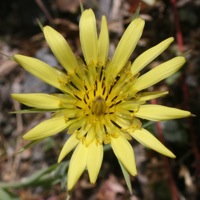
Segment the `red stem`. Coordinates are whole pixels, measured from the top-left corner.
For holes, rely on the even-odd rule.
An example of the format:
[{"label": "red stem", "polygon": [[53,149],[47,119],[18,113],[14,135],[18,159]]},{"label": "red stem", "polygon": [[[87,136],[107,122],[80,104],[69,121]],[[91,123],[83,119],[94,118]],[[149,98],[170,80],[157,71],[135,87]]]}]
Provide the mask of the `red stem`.
[{"label": "red stem", "polygon": [[176,28],[176,37],[178,45],[179,51],[182,52],[183,52],[183,45],[184,47],[183,42],[183,38],[181,29],[179,16],[178,13],[176,4],[176,0],[171,0],[172,7],[174,15],[175,24]]},{"label": "red stem", "polygon": [[[172,200],[179,200],[178,190],[175,182],[174,179],[171,166],[168,158],[167,157],[163,157],[166,168],[166,170],[169,176],[169,184],[171,192],[171,196]],[[159,122],[156,123],[156,128],[159,140],[165,145],[165,142],[163,132],[161,126]],[[157,104],[157,100],[155,99],[153,100],[151,100],[152,105],[153,104]]]},{"label": "red stem", "polygon": [[[190,129],[189,127],[191,142],[191,144],[193,151],[195,159],[196,163],[197,162],[196,168],[196,172],[199,176],[200,172],[199,166],[200,160],[200,153],[197,145],[197,141],[195,132],[192,121],[192,118],[189,118],[188,121],[189,125]],[[174,12],[174,16],[176,29],[176,34],[179,51],[182,53],[183,51],[183,38],[180,23],[179,17],[176,4],[176,0],[171,0],[172,7]],[[189,93],[185,78],[185,76],[183,76],[184,80],[183,81],[183,86],[182,88],[184,96],[185,109],[188,110],[189,110]]]},{"label": "red stem", "polygon": [[[195,160],[195,166],[194,166],[196,169],[196,173],[199,177],[200,173],[200,153],[198,148],[196,134],[193,122],[193,118],[191,117],[189,118],[188,119],[189,127],[189,131],[190,135],[191,143],[192,150],[194,154]],[[188,99],[189,93],[186,81],[185,80],[185,75],[184,77],[182,90],[183,90],[184,97],[185,109],[187,110],[191,109],[189,107],[189,97]]]}]

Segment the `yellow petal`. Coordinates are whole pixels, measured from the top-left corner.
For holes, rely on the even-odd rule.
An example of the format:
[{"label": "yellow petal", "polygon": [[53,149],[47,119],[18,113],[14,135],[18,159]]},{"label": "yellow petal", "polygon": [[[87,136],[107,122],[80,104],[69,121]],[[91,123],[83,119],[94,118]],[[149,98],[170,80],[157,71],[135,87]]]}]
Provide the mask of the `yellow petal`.
[{"label": "yellow petal", "polygon": [[94,129],[92,126],[88,131],[86,137],[85,135],[85,139],[84,142],[85,146],[89,147],[89,146],[91,143],[92,142],[96,139],[95,138],[96,132],[95,134]]},{"label": "yellow petal", "polygon": [[187,117],[191,115],[191,113],[187,111],[178,109],[165,106],[157,105],[142,105],[137,112],[134,113],[134,116],[137,117],[144,119],[145,119],[153,121],[158,121],[174,119]]},{"label": "yellow petal", "polygon": [[107,60],[109,45],[109,37],[108,30],[107,21],[105,16],[102,17],[101,25],[101,29],[98,41],[98,62],[104,66]]},{"label": "yellow petal", "polygon": [[135,160],[133,149],[129,142],[124,138],[125,137],[120,136],[119,137],[111,139],[111,146],[117,158],[123,165],[130,174],[134,176],[137,174]]},{"label": "yellow petal", "polygon": [[168,149],[156,138],[149,132],[145,129],[140,129],[142,130],[137,130],[132,133],[129,134],[134,138],[140,143],[146,147],[150,148],[166,156],[173,158],[177,157]]},{"label": "yellow petal", "polygon": [[140,95],[139,100],[144,101],[146,101],[151,100],[156,98],[161,97],[168,94],[168,91],[156,91],[154,92],[145,92],[141,93],[141,97]]},{"label": "yellow petal", "polygon": [[140,18],[136,18],[138,19],[133,20],[128,27],[124,33],[121,39],[118,44],[113,57],[112,60],[108,66],[106,70],[106,74],[107,78],[111,80],[111,81],[115,78],[125,65],[135,48],[142,34],[142,33],[144,26],[144,21]]},{"label": "yellow petal", "polygon": [[133,75],[135,75],[146,66],[158,56],[166,49],[167,49],[169,45],[173,42],[174,38],[171,37],[163,41],[157,45],[149,49],[136,58],[132,65],[131,66],[131,71]]},{"label": "yellow petal", "polygon": [[134,90],[139,91],[140,91],[153,85],[166,78],[170,76],[180,69],[181,67],[185,62],[185,58],[180,56],[178,56],[154,68],[148,72],[138,78],[135,82],[133,86]]},{"label": "yellow petal", "polygon": [[44,34],[45,38],[51,49],[54,54],[60,63],[66,70],[69,74],[74,72],[74,69],[79,66],[78,65],[75,57],[70,47],[67,42],[62,35],[55,30],[49,26],[45,26],[43,29]]},{"label": "yellow petal", "polygon": [[80,31],[80,40],[83,53],[87,65],[93,64],[97,64],[97,56],[98,58],[97,49],[97,38],[96,21],[95,16],[92,10],[90,9],[88,9],[83,12],[81,16],[79,25]]},{"label": "yellow petal", "polygon": [[68,191],[72,190],[74,186],[82,174],[86,167],[88,151],[88,147],[87,149],[82,143],[79,143],[79,144],[75,150],[71,158],[69,166],[67,181]]},{"label": "yellow petal", "polygon": [[54,135],[63,130],[67,127],[68,124],[66,122],[63,115],[59,117],[55,117],[44,121],[39,124],[24,135],[23,138],[26,140],[36,140],[48,137]]},{"label": "yellow petal", "polygon": [[128,129],[131,125],[131,120],[127,120],[123,118],[116,115],[113,115],[110,117],[112,121],[114,121],[117,125],[118,126],[119,126],[123,129]]},{"label": "yellow petal", "polygon": [[17,54],[14,55],[14,60],[18,63],[25,69],[32,74],[43,81],[61,90],[65,91],[65,88],[67,87],[62,87],[62,84],[59,82],[65,79],[67,80],[67,76],[63,73],[54,69],[47,64],[35,58],[30,57]]},{"label": "yellow petal", "polygon": [[61,151],[58,159],[58,163],[60,163],[67,154],[78,144],[79,140],[77,139],[76,138],[76,134],[72,134],[67,140],[63,147]]},{"label": "yellow petal", "polygon": [[60,108],[60,98],[55,96],[41,93],[32,93],[28,94],[14,94],[10,95],[15,99],[21,103],[31,107],[43,109],[55,109]]},{"label": "yellow petal", "polygon": [[102,144],[98,144],[95,139],[89,146],[87,162],[87,167],[89,175],[90,181],[91,183],[95,183],[98,175],[99,173],[100,168],[102,164],[103,156],[103,148]]}]

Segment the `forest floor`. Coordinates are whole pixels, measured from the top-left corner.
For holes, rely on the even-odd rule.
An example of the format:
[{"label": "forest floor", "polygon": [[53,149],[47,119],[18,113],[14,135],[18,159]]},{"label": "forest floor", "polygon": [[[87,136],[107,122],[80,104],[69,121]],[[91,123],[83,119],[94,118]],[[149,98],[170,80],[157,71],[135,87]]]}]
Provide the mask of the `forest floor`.
[{"label": "forest floor", "polygon": [[[127,199],[136,200],[200,200],[200,117],[200,13],[200,0],[143,0],[141,4],[140,15],[146,22],[145,29],[136,49],[131,57],[131,61],[147,49],[172,36],[176,39],[171,46],[157,59],[150,64],[149,68],[156,66],[161,62],[172,58],[178,55],[184,55],[188,61],[178,73],[156,85],[152,90],[169,90],[169,95],[158,100],[159,104],[185,109],[193,113],[197,117],[150,124],[147,128],[153,133],[176,155],[176,159],[169,159],[144,147],[133,140],[132,144],[135,153],[138,172],[138,176],[130,178],[134,194],[130,194],[116,158],[110,149],[106,150],[100,174],[95,185],[89,184],[87,172],[82,175],[71,195],[71,200],[123,200]],[[49,49],[38,24],[37,19],[43,24],[52,26],[66,38],[76,55],[81,56],[78,25],[81,13],[78,0],[34,0],[30,1],[24,0],[0,0],[1,9],[0,16],[0,51],[2,55],[0,55],[0,200],[65,200],[67,195],[66,187],[66,180],[69,156],[60,165],[56,164],[59,153],[66,139],[66,133],[63,132],[55,136],[36,143],[21,153],[16,153],[28,143],[21,138],[25,132],[43,120],[49,118],[51,114],[10,114],[11,111],[23,109],[23,106],[11,98],[11,93],[32,93],[36,92],[55,93],[55,89],[33,77],[8,57],[4,55],[12,56],[17,53],[38,58],[54,66],[59,66],[57,61]],[[110,55],[112,56],[117,43],[128,25],[139,4],[139,0],[84,0],[83,4],[84,8],[93,8],[99,25],[102,14],[106,15],[108,21],[110,36]]]}]

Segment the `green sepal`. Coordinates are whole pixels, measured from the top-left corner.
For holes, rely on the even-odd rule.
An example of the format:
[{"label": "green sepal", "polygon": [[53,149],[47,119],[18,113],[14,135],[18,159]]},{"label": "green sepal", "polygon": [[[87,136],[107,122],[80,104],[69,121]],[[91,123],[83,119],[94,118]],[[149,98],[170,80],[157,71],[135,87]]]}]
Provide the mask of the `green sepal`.
[{"label": "green sepal", "polygon": [[157,122],[153,121],[146,121],[148,122],[144,123],[142,127],[145,128],[146,128],[155,124]]},{"label": "green sepal", "polygon": [[17,154],[20,153],[21,153],[29,148],[37,143],[41,141],[42,140],[35,140],[28,143],[28,144],[23,147],[18,151],[17,150]]},{"label": "green sepal", "polygon": [[118,159],[123,175],[125,180],[130,193],[132,196],[132,188],[131,183],[130,176],[128,172],[124,167],[120,161]]},{"label": "green sepal", "polygon": [[136,10],[135,11],[133,17],[132,15],[132,20],[133,20],[139,17],[141,5],[141,4],[140,2]]},{"label": "green sepal", "polygon": [[70,200],[71,194],[68,193],[67,196],[66,200]]},{"label": "green sepal", "polygon": [[34,109],[28,109],[22,110],[12,111],[8,113],[15,114],[19,114],[34,113],[38,113],[51,112],[55,112],[61,110],[61,108],[57,109],[38,109],[32,108]]},{"label": "green sepal", "polygon": [[79,0],[80,8],[82,14],[84,10],[84,8],[81,0]]},{"label": "green sepal", "polygon": [[0,188],[0,199],[3,200],[21,200],[19,198],[15,196],[11,193],[6,190]]},{"label": "green sepal", "polygon": [[43,31],[44,26],[42,24],[38,18],[37,21],[37,22],[41,30]]}]

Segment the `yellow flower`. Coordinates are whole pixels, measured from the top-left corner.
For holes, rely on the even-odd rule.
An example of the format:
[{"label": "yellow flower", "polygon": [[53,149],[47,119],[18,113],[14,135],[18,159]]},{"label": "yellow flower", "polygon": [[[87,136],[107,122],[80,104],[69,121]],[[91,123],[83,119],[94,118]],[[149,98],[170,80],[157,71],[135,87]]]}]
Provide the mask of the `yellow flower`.
[{"label": "yellow flower", "polygon": [[111,60],[108,59],[109,39],[107,23],[105,16],[102,17],[100,33],[97,33],[96,20],[93,11],[90,9],[84,11],[81,16],[80,23],[80,40],[84,58],[84,62],[81,58],[76,58],[68,44],[65,40],[62,35],[49,26],[43,28],[44,36],[52,51],[60,63],[64,67],[65,72],[60,71],[37,59],[21,55],[14,55],[14,60],[35,76],[47,83],[59,89],[63,94],[43,94],[39,93],[31,94],[12,94],[12,97],[18,101],[37,110],[48,111],[54,112],[51,118],[41,123],[25,134],[23,138],[27,140],[37,140],[54,135],[61,131],[65,130],[70,136],[64,145],[57,161],[61,162],[66,155],[71,151],[75,149],[71,158],[69,167],[67,180],[68,190],[71,190],[85,169],[88,170],[90,182],[95,183],[102,163],[103,155],[103,144],[110,144],[118,160],[129,173],[133,176],[137,174],[133,149],[129,141],[133,138],[145,146],[167,156],[174,158],[176,156],[160,142],[149,132],[143,128],[139,118],[154,121],[168,120],[190,116],[190,112],[174,108],[158,105],[152,105],[145,102],[147,101],[167,94],[167,91],[144,92],[143,90],[170,76],[178,70],[185,62],[185,58],[180,56],[174,58],[154,68],[140,77],[139,72],[166,49],[174,39],[169,38],[148,50],[143,53],[132,62],[128,61],[141,36],[144,26],[144,21],[140,18],[133,20],[124,33]]}]

